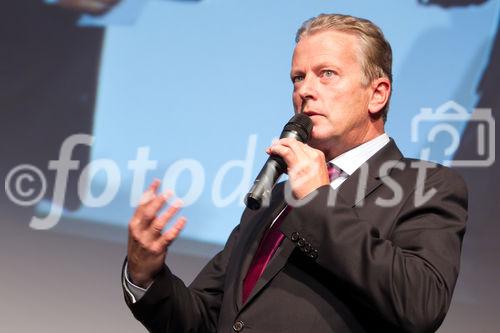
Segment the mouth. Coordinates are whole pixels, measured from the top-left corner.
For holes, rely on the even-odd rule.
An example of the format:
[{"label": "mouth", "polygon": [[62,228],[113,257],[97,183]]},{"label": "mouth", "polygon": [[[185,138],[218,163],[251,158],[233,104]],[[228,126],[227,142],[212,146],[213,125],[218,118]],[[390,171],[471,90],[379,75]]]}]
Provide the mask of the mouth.
[{"label": "mouth", "polygon": [[323,114],[310,110],[304,110],[303,113],[310,117],[313,116],[323,116]]}]

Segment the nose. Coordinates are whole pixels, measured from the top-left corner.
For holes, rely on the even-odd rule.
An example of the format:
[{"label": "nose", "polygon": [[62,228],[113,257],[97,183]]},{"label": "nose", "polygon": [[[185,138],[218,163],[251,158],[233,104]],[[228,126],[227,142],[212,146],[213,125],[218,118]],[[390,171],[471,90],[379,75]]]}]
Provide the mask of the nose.
[{"label": "nose", "polygon": [[311,75],[306,75],[303,79],[298,85],[297,89],[296,90],[297,95],[300,97],[300,103],[301,101],[300,109],[302,109],[304,104],[311,100],[316,100],[317,98],[317,92],[316,83],[313,76]]}]

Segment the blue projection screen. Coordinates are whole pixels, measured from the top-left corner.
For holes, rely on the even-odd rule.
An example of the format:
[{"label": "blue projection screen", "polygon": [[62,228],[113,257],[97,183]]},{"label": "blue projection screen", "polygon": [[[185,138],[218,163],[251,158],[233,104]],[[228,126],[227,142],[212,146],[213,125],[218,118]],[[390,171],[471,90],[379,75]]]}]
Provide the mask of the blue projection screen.
[{"label": "blue projection screen", "polygon": [[[496,27],[499,4],[491,1],[482,5],[446,8],[422,4],[416,1],[385,1],[382,8],[378,2],[346,1],[282,1],[170,1],[124,2],[121,14],[98,20],[80,19],[81,25],[106,27],[99,74],[89,162],[85,179],[81,181],[83,201],[78,209],[62,211],[63,218],[126,227],[140,194],[154,178],[162,179],[165,187],[171,187],[187,203],[183,213],[189,221],[181,237],[221,245],[238,221],[243,208],[243,197],[267,156],[264,150],[280,132],[283,125],[293,114],[289,73],[295,31],[304,20],[323,12],[340,12],[368,18],[380,25],[392,45],[394,54],[394,88],[387,129],[406,155],[417,157],[431,144],[426,137],[435,112],[462,112],[464,117],[454,124],[458,136],[462,132],[478,99],[475,91],[487,62]],[[450,136],[440,135],[432,142],[433,152],[427,158],[442,162],[452,158]],[[50,197],[37,206],[37,214],[43,219],[56,204]],[[422,115],[422,109],[428,109],[426,115]]]}]

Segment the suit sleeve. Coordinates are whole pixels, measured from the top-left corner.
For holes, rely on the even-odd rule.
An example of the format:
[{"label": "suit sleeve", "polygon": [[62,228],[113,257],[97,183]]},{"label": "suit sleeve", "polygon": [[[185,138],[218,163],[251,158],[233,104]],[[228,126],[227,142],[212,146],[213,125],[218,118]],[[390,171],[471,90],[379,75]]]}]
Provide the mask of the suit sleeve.
[{"label": "suit sleeve", "polygon": [[298,237],[310,245],[315,254],[310,257],[349,287],[353,295],[378,314],[380,318],[398,328],[398,332],[434,332],[440,325],[448,309],[458,274],[461,248],[467,214],[467,190],[461,177],[449,168],[439,168],[427,178],[424,191],[434,188],[438,190],[431,199],[420,205],[415,205],[416,187],[407,195],[395,220],[387,222],[392,224],[392,232],[384,239],[374,224],[360,220],[355,210],[341,197],[341,191],[337,193],[335,205],[328,207],[327,202],[334,192],[329,185],[318,188],[316,195],[302,206],[292,210],[281,228],[285,235],[293,241],[297,242]]},{"label": "suit sleeve", "polygon": [[162,269],[143,297],[134,304],[128,294],[124,290],[125,301],[136,319],[140,321],[150,332],[155,333],[174,332],[178,333],[189,332],[216,332],[218,318],[223,296],[226,269],[233,247],[237,241],[240,227],[236,227],[232,232],[223,250],[216,255],[203,269],[188,288],[182,280],[175,276],[166,265]]}]

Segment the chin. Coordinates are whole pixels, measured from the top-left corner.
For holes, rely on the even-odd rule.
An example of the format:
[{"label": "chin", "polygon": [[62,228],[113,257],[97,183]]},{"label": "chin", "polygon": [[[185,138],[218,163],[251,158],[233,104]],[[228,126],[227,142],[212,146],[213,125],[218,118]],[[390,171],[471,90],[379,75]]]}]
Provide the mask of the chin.
[{"label": "chin", "polygon": [[323,126],[314,126],[311,133],[311,141],[320,142],[330,141],[337,136],[332,130],[331,128],[326,128]]},{"label": "chin", "polygon": [[331,143],[329,139],[328,141],[328,138],[319,137],[315,136],[312,136],[308,142],[308,145],[312,147],[323,151],[327,148],[328,148]]},{"label": "chin", "polygon": [[308,145],[312,147],[320,150],[324,152],[330,149],[338,140],[338,136],[331,132],[332,131],[322,130],[324,131],[319,130],[315,130],[315,128],[314,127],[312,132],[310,140],[308,141]]}]

